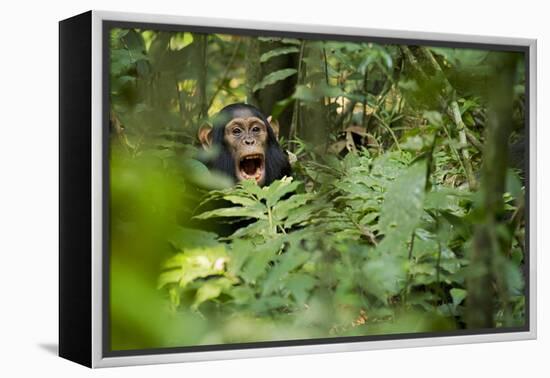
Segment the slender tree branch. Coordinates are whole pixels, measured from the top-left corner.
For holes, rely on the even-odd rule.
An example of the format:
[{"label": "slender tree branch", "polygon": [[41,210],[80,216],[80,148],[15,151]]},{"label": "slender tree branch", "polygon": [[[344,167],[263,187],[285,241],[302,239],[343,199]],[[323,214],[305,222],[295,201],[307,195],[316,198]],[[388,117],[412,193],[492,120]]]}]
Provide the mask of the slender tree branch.
[{"label": "slender tree branch", "polygon": [[[294,107],[291,125],[289,135],[289,139],[292,143],[289,143],[289,148],[293,153],[296,147],[296,146],[293,140],[296,139],[300,113],[300,99],[295,99],[294,103]],[[297,85],[301,85],[304,76],[302,71],[303,67],[303,60],[305,48],[305,40],[301,41],[299,56],[298,59],[298,72]]]}]

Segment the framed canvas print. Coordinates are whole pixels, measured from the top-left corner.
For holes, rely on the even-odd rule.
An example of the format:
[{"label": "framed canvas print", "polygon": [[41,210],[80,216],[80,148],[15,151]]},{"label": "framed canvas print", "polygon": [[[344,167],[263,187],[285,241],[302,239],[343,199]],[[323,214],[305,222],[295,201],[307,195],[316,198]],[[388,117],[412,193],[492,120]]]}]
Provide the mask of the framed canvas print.
[{"label": "framed canvas print", "polygon": [[536,107],[536,40],[306,25],[91,11],[60,22],[60,262],[59,355],[89,367],[96,367],[385,348],[528,339],[536,338]]}]

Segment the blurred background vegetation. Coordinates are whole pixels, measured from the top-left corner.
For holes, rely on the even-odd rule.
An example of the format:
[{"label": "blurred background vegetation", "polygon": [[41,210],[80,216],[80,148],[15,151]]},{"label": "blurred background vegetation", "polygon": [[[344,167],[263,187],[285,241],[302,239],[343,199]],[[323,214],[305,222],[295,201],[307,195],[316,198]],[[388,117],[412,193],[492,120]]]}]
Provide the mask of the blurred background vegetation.
[{"label": "blurred background vegetation", "polygon": [[[111,350],[117,350],[383,334],[452,331],[524,326],[525,319],[525,232],[524,143],[525,65],[522,54],[469,49],[209,34],[113,28],[110,35],[110,119],[111,141],[110,170],[110,315]],[[196,131],[224,106],[236,102],[249,102],[280,123],[280,142],[293,161],[293,178],[284,178],[263,189],[248,181],[234,187],[228,178],[211,172],[199,161],[204,151],[197,147]],[[230,235],[220,235],[199,226],[205,222],[234,223],[245,218],[250,221]],[[207,203],[223,203],[232,207],[213,208]]]}]

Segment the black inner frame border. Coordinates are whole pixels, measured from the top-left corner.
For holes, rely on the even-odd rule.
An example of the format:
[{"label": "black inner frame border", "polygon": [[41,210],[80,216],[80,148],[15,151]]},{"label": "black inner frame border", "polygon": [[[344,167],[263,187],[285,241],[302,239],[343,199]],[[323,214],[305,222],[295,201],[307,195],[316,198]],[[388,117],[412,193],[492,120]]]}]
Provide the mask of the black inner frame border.
[{"label": "black inner frame border", "polygon": [[[101,353],[103,358],[181,353],[285,347],[377,341],[427,338],[524,332],[530,332],[530,256],[532,252],[530,246],[530,106],[530,50],[529,46],[474,42],[460,42],[410,38],[380,37],[272,30],[156,23],[109,20],[102,20],[102,164],[102,176],[103,180],[102,195],[102,279],[102,338]],[[238,343],[124,350],[111,350],[110,315],[110,136],[109,121],[110,99],[110,32],[112,28],[141,29],[174,32],[191,32],[211,34],[228,34],[255,37],[281,37],[314,40],[324,40],[350,42],[368,42],[380,44],[399,44],[454,48],[463,48],[483,50],[516,52],[524,54],[525,76],[525,102],[524,106],[525,150],[525,248],[527,252],[524,257],[523,271],[525,280],[525,325],[517,327],[469,329],[441,332],[400,333],[383,335],[353,336]]]}]

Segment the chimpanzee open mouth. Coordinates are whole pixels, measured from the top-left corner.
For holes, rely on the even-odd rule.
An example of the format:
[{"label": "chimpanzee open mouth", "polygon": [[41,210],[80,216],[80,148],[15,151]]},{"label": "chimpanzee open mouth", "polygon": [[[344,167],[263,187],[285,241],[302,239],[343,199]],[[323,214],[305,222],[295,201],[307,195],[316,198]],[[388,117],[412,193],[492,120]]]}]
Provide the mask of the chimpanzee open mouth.
[{"label": "chimpanzee open mouth", "polygon": [[239,162],[239,173],[242,179],[254,179],[257,183],[263,178],[264,168],[264,156],[260,154],[253,154],[242,157]]}]

